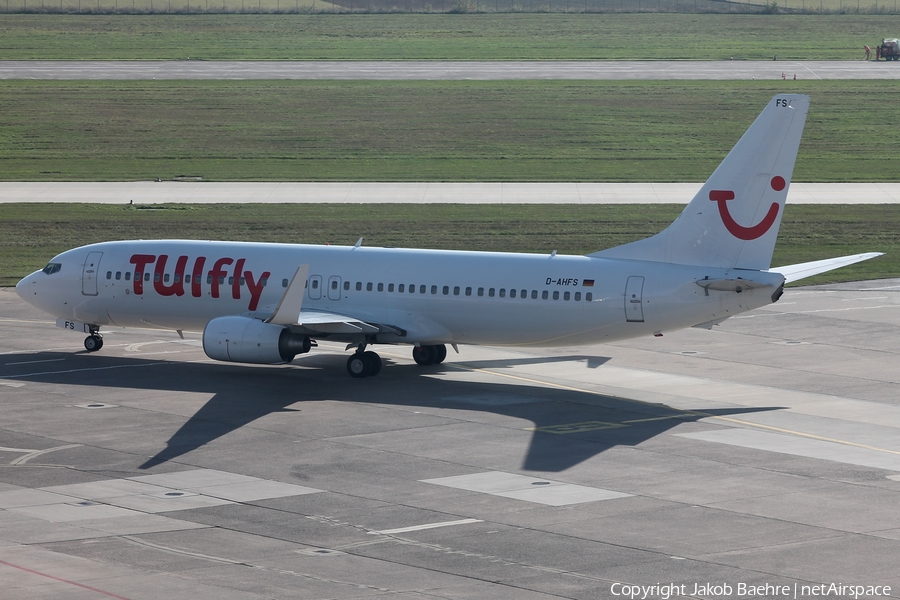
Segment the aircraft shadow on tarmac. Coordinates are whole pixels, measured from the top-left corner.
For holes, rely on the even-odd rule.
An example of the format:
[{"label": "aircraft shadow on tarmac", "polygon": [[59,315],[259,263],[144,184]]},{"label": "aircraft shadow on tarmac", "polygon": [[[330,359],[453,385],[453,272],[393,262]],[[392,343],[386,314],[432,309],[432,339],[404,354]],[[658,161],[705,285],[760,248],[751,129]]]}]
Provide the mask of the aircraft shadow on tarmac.
[{"label": "aircraft shadow on tarmac", "polygon": [[[303,417],[303,403],[327,400],[350,403],[437,408],[488,412],[534,422],[532,437],[520,468],[527,471],[561,472],[614,447],[638,445],[682,423],[713,416],[726,416],[781,409],[777,407],[702,410],[696,412],[587,392],[519,383],[512,379],[501,383],[474,382],[423,376],[460,371],[451,364],[423,366],[391,363],[387,358],[380,376],[358,380],[346,376],[343,355],[318,355],[314,361],[295,361],[295,366],[266,367],[220,363],[157,361],[142,358],[56,353],[5,355],[6,364],[39,360],[56,361],[63,358],[70,366],[56,366],[29,373],[36,365],[2,367],[0,380],[120,388],[125,398],[128,390],[214,394],[168,438],[165,447],[138,467],[146,470],[186,455],[257,420],[276,413],[288,413]],[[476,361],[461,363],[470,368],[508,366],[511,361]],[[601,357],[573,356],[547,359],[553,361],[589,359],[589,366],[606,361]],[[358,433],[378,433],[377,428]]]}]

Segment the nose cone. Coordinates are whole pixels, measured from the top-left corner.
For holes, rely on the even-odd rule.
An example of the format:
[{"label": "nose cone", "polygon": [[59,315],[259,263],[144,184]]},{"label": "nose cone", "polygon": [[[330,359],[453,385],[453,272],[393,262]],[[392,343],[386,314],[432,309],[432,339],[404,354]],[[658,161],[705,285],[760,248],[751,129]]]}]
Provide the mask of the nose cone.
[{"label": "nose cone", "polygon": [[19,281],[15,287],[16,292],[19,296],[21,298],[27,302],[31,303],[31,297],[34,297],[35,277],[36,273],[32,273]]}]

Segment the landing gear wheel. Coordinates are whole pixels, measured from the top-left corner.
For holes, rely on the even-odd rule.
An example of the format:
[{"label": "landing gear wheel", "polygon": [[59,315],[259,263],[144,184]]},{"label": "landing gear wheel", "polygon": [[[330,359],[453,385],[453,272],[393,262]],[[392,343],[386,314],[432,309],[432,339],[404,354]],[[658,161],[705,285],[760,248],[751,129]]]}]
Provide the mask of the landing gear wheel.
[{"label": "landing gear wheel", "polygon": [[347,360],[347,370],[350,375],[355,378],[363,378],[369,376],[374,376],[378,374],[382,367],[382,361],[377,353],[370,351],[364,352],[356,352]]},{"label": "landing gear wheel", "polygon": [[416,363],[423,366],[438,364],[444,361],[447,355],[446,345],[441,344],[440,345],[416,346],[413,349],[413,357]]},{"label": "landing gear wheel", "polygon": [[94,352],[98,351],[102,348],[103,344],[103,338],[99,335],[93,334],[84,339],[84,345],[85,349],[89,352]]},{"label": "landing gear wheel", "polygon": [[435,351],[435,355],[434,364],[438,364],[442,363],[445,359],[447,355],[447,350],[444,344],[434,346]]},{"label": "landing gear wheel", "polygon": [[366,366],[366,376],[374,376],[378,374],[382,367],[382,362],[379,355],[377,353],[370,351],[363,352],[363,360]]},{"label": "landing gear wheel", "polygon": [[367,374],[366,362],[363,353],[355,353],[347,360],[347,370],[350,375],[355,378],[364,378]]}]

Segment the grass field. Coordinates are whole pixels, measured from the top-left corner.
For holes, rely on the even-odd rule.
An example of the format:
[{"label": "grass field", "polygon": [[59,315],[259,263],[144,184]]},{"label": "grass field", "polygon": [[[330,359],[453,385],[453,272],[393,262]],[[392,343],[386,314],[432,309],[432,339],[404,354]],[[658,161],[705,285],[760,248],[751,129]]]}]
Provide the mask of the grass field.
[{"label": "grass field", "polygon": [[745,0],[741,2],[721,0],[336,0],[332,3],[319,0],[6,0],[5,6],[0,6],[5,12],[123,14],[167,13],[305,13],[350,12],[381,13],[535,13],[659,12],[674,13],[768,13],[791,12],[814,13],[840,12],[871,13],[897,12],[896,0]]},{"label": "grass field", "polygon": [[606,181],[674,182],[704,181],[768,101],[778,91],[810,92],[812,104],[794,178],[803,182],[896,181],[899,175],[894,162],[884,160],[884,144],[900,138],[900,119],[888,118],[875,99],[886,95],[884,81],[669,82],[436,82],[220,81],[68,82],[0,81],[0,179],[10,181],[120,181],[193,176],[216,181]]},{"label": "grass field", "polygon": [[285,15],[140,15],[122,16],[30,15],[12,14],[0,19],[0,60],[59,59],[103,59],[300,60],[330,59],[395,60],[418,59],[452,60],[667,59],[742,59],[861,60],[864,44],[873,47],[883,38],[900,36],[900,15],[831,15],[545,14]]},{"label": "grass field", "polygon": [[[684,208],[676,205],[556,205],[552,207],[529,205],[217,205],[161,205],[125,206],[57,204],[0,204],[0,286],[14,285],[22,276],[44,266],[56,253],[83,244],[116,239],[180,238],[352,245],[362,235],[366,245],[471,250],[583,254],[646,237],[664,229]],[[787,205],[773,264],[784,265],[868,251],[883,251],[888,255],[807,280],[803,284],[891,277],[900,275],[900,205],[836,206]]]}]

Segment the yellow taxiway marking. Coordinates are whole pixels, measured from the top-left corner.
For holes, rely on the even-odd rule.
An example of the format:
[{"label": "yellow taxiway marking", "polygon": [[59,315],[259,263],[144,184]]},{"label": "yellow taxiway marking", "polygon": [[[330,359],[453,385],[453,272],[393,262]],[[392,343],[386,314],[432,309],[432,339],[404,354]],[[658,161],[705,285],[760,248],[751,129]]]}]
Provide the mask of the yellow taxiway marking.
[{"label": "yellow taxiway marking", "polygon": [[525,430],[557,434],[561,435],[601,430],[627,427],[627,425],[618,423],[598,421],[585,421],[587,422],[572,423],[528,428]]}]

